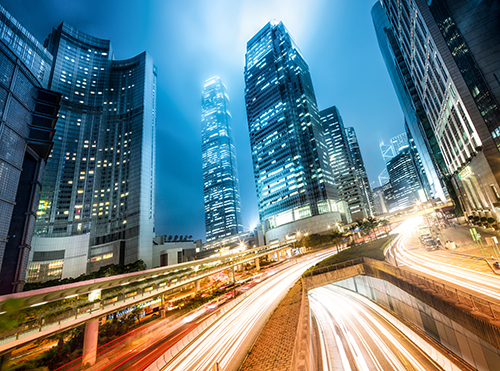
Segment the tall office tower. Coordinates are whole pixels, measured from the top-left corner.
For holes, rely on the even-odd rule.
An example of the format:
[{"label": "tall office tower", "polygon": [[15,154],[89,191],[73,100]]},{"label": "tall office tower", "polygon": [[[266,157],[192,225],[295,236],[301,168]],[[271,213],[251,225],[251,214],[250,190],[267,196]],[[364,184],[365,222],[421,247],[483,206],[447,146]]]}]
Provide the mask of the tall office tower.
[{"label": "tall office tower", "polygon": [[263,27],[247,44],[245,71],[245,95],[255,182],[256,186],[260,220],[266,229],[306,217],[331,211],[337,199],[337,194],[333,180],[309,69],[298,48],[282,23],[270,22]]},{"label": "tall office tower", "polygon": [[407,147],[402,149],[395,157],[388,162],[387,167],[394,196],[397,203],[397,208],[402,209],[413,206],[418,202],[422,201],[426,201],[425,193],[410,153],[410,148]]},{"label": "tall office tower", "polygon": [[333,172],[333,176],[338,192],[338,199],[347,202],[351,215],[353,220],[362,220],[370,215],[369,207],[366,201],[361,187],[361,183],[357,176],[353,159],[342,118],[337,108],[333,106],[319,112],[323,128],[325,140],[327,146],[330,163]]},{"label": "tall office tower", "polygon": [[0,227],[0,295],[21,291],[24,285],[39,198],[41,180],[51,148],[60,95],[46,90],[50,65],[53,57],[0,5]]},{"label": "tall office tower", "polygon": [[243,232],[236,155],[232,133],[231,115],[229,109],[229,99],[226,88],[219,77],[212,77],[205,82],[202,97],[202,158],[204,193],[206,240],[208,242]]},{"label": "tall office tower", "polygon": [[415,84],[408,73],[410,69],[403,57],[400,44],[384,11],[380,2],[376,3],[372,10],[372,16],[380,48],[404,115],[408,134],[412,137],[415,149],[412,153],[418,153],[420,166],[419,173],[426,176],[422,180],[431,198],[440,198],[443,202],[448,192],[443,179],[443,174],[447,174],[446,166],[435,135],[426,114]]},{"label": "tall office tower", "polygon": [[373,200],[373,205],[374,215],[380,215],[384,214],[388,212],[388,210],[384,194],[384,190],[382,186],[378,186],[380,187],[376,187],[372,190]]},{"label": "tall office tower", "polygon": [[392,32],[408,69],[403,76],[412,81],[442,153],[448,174],[452,174],[451,179],[461,205],[469,216],[500,218],[500,153],[498,147],[500,143],[500,88],[497,77],[500,70],[500,44],[497,39],[500,32],[499,14],[500,8],[498,1],[488,0],[477,2],[438,0],[430,2],[422,0],[384,0],[381,5],[392,27]]},{"label": "tall office tower", "polygon": [[34,243],[35,252],[30,259],[28,281],[34,281],[75,276],[108,264],[129,264],[141,258],[150,267],[152,260],[152,241],[154,233],[155,191],[156,76],[156,70],[150,56],[144,53],[128,60],[114,61],[109,40],[95,38],[63,23],[45,40],[45,45],[54,56],[49,88],[62,94],[61,106],[53,148],[44,177]]},{"label": "tall office tower", "polygon": [[412,136],[408,125],[405,120],[405,128],[406,134],[408,141],[408,147],[406,147],[410,149],[410,155],[412,159],[418,176],[421,184],[423,188],[426,198],[430,199],[434,198],[433,190],[429,184],[427,175],[425,170],[425,166],[423,164],[422,157],[418,151],[415,141]]},{"label": "tall office tower", "polygon": [[397,210],[398,208],[398,204],[396,199],[395,196],[391,182],[389,181],[380,187],[382,190],[385,203],[385,206],[387,210],[387,212],[392,212]]},{"label": "tall office tower", "polygon": [[363,196],[364,203],[366,206],[366,213],[369,217],[374,215],[373,198],[371,189],[361,153],[359,143],[355,131],[353,127],[345,128],[346,137],[349,147],[356,177]]},{"label": "tall office tower", "polygon": [[391,146],[392,144],[393,150],[395,155],[399,153],[403,149],[407,148],[409,146],[408,137],[406,133],[407,132],[404,132],[392,137],[390,140]]},{"label": "tall office tower", "polygon": [[[392,145],[392,143],[388,145],[384,144],[383,140],[379,144],[379,145],[385,165],[395,156],[394,149]],[[378,177],[380,185],[381,186],[382,186],[390,181],[389,175],[387,171],[387,167],[386,165]]]}]

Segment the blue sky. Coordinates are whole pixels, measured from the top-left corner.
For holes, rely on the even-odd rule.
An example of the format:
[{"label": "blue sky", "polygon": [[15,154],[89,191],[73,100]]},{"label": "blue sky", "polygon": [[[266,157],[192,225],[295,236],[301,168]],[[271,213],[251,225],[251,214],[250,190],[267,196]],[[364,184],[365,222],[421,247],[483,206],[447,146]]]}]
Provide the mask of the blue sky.
[{"label": "blue sky", "polygon": [[145,50],[152,56],[158,69],[158,98],[156,228],[157,234],[193,235],[196,239],[205,238],[204,223],[201,154],[201,93],[204,81],[214,75],[219,75],[227,86],[230,99],[239,172],[244,226],[248,228],[258,222],[257,206],[244,101],[244,82],[243,73],[246,42],[269,21],[275,19],[283,22],[293,36],[310,68],[319,108],[323,109],[335,104],[339,108],[346,127],[355,127],[370,182],[378,186],[377,177],[384,165],[379,149],[379,142],[403,131],[403,116],[378,47],[370,13],[375,0],[310,0],[306,1],[286,0],[223,1],[111,0],[0,0],[1,4],[42,43],[53,27],[64,21],[91,35],[111,40],[115,59],[127,59]]}]

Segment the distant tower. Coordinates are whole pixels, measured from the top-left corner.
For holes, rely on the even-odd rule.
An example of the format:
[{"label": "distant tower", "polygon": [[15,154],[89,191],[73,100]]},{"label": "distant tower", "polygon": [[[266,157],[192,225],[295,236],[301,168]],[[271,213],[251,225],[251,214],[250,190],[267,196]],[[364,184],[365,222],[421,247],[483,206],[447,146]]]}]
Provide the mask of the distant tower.
[{"label": "distant tower", "polygon": [[272,22],[265,25],[247,44],[245,68],[245,97],[253,164],[260,219],[267,230],[299,219],[331,211],[337,200],[337,193],[334,185],[326,147],[317,107],[317,103],[308,66],[295,43],[283,23]]},{"label": "distant tower", "polygon": [[390,141],[393,148],[394,155],[397,155],[402,150],[408,147],[409,146],[408,137],[405,131],[391,138]]},{"label": "distant tower", "polygon": [[323,127],[326,144],[336,186],[337,187],[339,200],[346,201],[353,220],[362,220],[370,215],[369,209],[365,201],[361,186],[355,170],[354,159],[350,147],[343,121],[339,111],[335,106],[333,106],[324,110],[320,111],[321,122]]},{"label": "distant tower", "polygon": [[347,128],[345,128],[347,141],[348,143],[357,180],[362,193],[364,205],[366,212],[367,216],[373,216],[375,212],[373,205],[373,198],[371,189],[366,171],[361,153],[360,147],[357,138],[355,130],[352,126]]},{"label": "distant tower", "polygon": [[204,197],[206,240],[208,242],[231,235],[237,234],[243,231],[236,157],[232,134],[231,117],[229,110],[229,99],[226,88],[219,77],[212,77],[206,81],[202,95],[202,159],[204,190]]}]

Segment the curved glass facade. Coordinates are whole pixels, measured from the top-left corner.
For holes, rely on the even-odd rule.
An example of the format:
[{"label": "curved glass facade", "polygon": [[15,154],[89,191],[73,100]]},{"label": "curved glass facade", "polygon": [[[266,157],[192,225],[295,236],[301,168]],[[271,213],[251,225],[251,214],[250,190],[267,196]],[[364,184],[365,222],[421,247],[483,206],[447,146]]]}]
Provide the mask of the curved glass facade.
[{"label": "curved glass facade", "polygon": [[53,238],[90,234],[89,249],[81,254],[89,254],[89,268],[78,267],[74,274],[96,270],[99,266],[113,263],[128,264],[142,258],[149,267],[152,261],[152,240],[154,235],[155,189],[156,78],[156,70],[151,57],[145,52],[129,60],[114,61],[110,41],[93,37],[75,29],[66,23],[62,24],[49,35],[44,44],[54,56],[50,82],[50,88],[62,94],[61,107],[54,140],[54,147],[50,156],[44,178],[36,229],[38,237]]}]

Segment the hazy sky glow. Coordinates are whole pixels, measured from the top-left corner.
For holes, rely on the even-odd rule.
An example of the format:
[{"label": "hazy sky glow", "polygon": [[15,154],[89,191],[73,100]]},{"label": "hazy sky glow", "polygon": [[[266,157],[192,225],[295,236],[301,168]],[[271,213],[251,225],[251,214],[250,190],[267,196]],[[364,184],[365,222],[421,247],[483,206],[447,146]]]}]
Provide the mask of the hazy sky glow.
[{"label": "hazy sky glow", "polygon": [[403,116],[378,47],[370,13],[375,0],[307,0],[208,1],[198,0],[177,1],[113,0],[0,0],[1,4],[42,43],[53,27],[64,21],[90,35],[111,40],[115,59],[128,59],[146,50],[153,58],[158,70],[157,182],[156,209],[156,234],[186,234],[205,240],[201,155],[201,93],[204,81],[214,75],[219,75],[228,88],[239,170],[242,205],[243,223],[246,228],[258,223],[258,216],[244,100],[244,82],[243,73],[246,42],[271,19],[282,20],[298,45],[310,69],[320,110],[335,104],[339,109],[346,127],[353,126],[356,131],[367,170],[372,186],[384,166],[378,145],[380,139],[388,141],[390,137],[403,131]]}]

